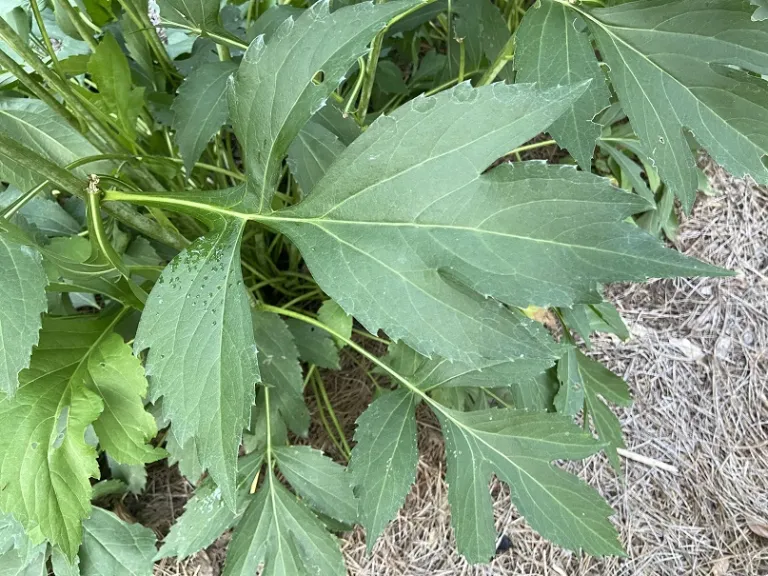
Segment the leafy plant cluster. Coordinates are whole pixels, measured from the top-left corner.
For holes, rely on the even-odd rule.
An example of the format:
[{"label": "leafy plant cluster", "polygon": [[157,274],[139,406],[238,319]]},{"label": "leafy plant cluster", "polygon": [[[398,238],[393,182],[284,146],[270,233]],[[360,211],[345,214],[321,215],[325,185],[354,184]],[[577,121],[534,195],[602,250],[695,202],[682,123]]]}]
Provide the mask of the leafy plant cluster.
[{"label": "leafy plant cluster", "polygon": [[[448,493],[457,548],[470,562],[486,562],[494,555],[496,535],[488,486],[493,474],[509,486],[512,501],[531,527],[558,545],[596,555],[623,554],[608,506],[594,489],[553,463],[605,452],[618,471],[622,429],[610,406],[631,403],[626,382],[583,352],[595,331],[630,336],[616,309],[602,297],[605,283],[728,273],[665,248],[657,237],[675,234],[675,203],[690,211],[701,179],[693,153],[701,146],[730,171],[768,184],[768,33],[766,4],[734,0],[506,0],[276,1],[162,0],[2,0],[0,24],[0,205],[0,574],[151,574],[153,558],[193,555],[234,527],[224,574],[345,574],[337,533],[362,524],[370,548],[406,499],[418,464],[416,409],[434,414],[445,438]],[[116,498],[143,491],[146,464],[166,458],[198,488],[157,552],[154,532],[110,511]],[[323,380],[343,359],[363,365],[376,391],[352,438],[345,437]],[[335,447],[335,460],[308,446],[309,398]],[[522,159],[557,142],[559,152],[550,163]]]}]

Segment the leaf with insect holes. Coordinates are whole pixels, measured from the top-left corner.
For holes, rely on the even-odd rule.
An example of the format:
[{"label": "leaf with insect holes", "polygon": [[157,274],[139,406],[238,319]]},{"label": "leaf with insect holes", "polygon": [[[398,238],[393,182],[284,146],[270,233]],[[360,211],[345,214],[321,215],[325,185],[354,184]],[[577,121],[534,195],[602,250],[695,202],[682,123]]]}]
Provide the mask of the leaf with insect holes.
[{"label": "leaf with insect holes", "polygon": [[209,477],[195,489],[195,493],[185,506],[184,512],[173,525],[160,550],[155,556],[155,560],[170,557],[186,558],[209,546],[227,530],[234,525],[245,509],[251,497],[250,492],[252,481],[261,468],[264,460],[262,454],[253,454],[240,458],[238,462],[237,507],[234,513],[223,501],[220,490]]},{"label": "leaf with insect holes", "polygon": [[252,42],[231,85],[230,96],[230,114],[246,163],[249,187],[259,198],[258,212],[268,212],[281,172],[282,162],[291,143],[312,115],[322,107],[358,57],[364,54],[368,43],[393,17],[419,4],[419,0],[401,0],[375,5],[366,3],[339,9],[331,13],[327,0],[322,0],[314,4],[295,20],[287,17],[266,44],[260,36]]},{"label": "leaf with insect holes", "polygon": [[137,358],[132,355],[130,347],[116,334],[110,334],[100,341],[98,348],[89,355],[87,366],[90,377],[84,384],[102,399],[104,410],[93,424],[101,446],[113,458],[121,464],[136,465],[152,462],[165,457],[165,451],[151,446],[149,442],[157,433],[156,421],[144,408],[143,400],[147,391],[147,382],[142,365]]},{"label": "leaf with insect holes", "polygon": [[344,467],[336,463],[321,452],[308,446],[279,446],[273,450],[281,473],[296,492],[307,500],[318,511],[336,520],[353,525],[357,519],[357,502],[351,486],[351,476]]},{"label": "leaf with insect holes", "polygon": [[244,226],[242,221],[218,219],[211,231],[179,254],[164,270],[148,299],[134,340],[134,350],[137,354],[148,348],[146,368],[150,381],[150,398],[153,402],[162,397],[162,413],[172,424],[173,435],[181,447],[194,440],[200,464],[207,469],[221,489],[224,500],[231,508],[235,507],[236,462],[243,429],[248,427],[256,386],[260,379],[250,308],[243,282],[240,260],[240,240]]},{"label": "leaf with insect holes", "polygon": [[344,151],[304,202],[263,217],[263,221],[288,236],[297,245],[320,288],[375,335],[381,329],[425,355],[436,355],[467,363],[528,358],[551,358],[551,350],[541,346],[543,328],[487,296],[513,306],[544,306],[601,301],[597,283],[679,275],[718,275],[726,272],[675,253],[624,219],[649,207],[641,198],[612,188],[606,180],[570,168],[531,163],[506,164],[484,172],[495,159],[544,130],[586,87],[539,89],[533,86],[497,84],[477,89],[465,84],[433,97],[419,97],[387,116],[382,116]]},{"label": "leaf with insect holes", "polygon": [[557,545],[598,556],[624,554],[615,529],[607,518],[614,512],[597,492],[577,477],[553,466],[550,462],[554,460],[584,458],[598,451],[602,445],[564,416],[542,413],[529,413],[506,409],[495,409],[463,413],[441,408],[436,411],[446,442],[448,498],[451,506],[451,518],[459,551],[471,562],[486,562],[494,555],[496,534],[488,485],[492,473],[509,485],[512,501],[530,526]]},{"label": "leaf with insect holes", "polygon": [[608,8],[595,9],[568,5],[586,20],[597,41],[600,52],[609,67],[614,87],[634,130],[649,152],[662,178],[680,200],[685,210],[690,213],[697,187],[696,165],[684,133],[687,129],[720,165],[738,178],[748,174],[760,183],[768,184],[768,87],[762,79],[751,74],[768,74],[768,28],[752,19],[754,8],[745,0],[642,0]]},{"label": "leaf with insect holes", "polygon": [[302,371],[298,360],[299,352],[292,333],[285,321],[276,314],[270,312],[254,311],[252,314],[254,337],[259,353],[258,359],[263,386],[270,387],[271,398],[289,429],[299,436],[306,436],[309,429],[310,415],[303,398],[304,385]]},{"label": "leaf with insect holes", "polygon": [[[0,130],[31,150],[59,165],[64,166],[84,157],[99,155],[100,151],[53,110],[41,101],[24,98],[1,98],[0,103]],[[37,172],[22,166],[10,156],[0,155],[0,179],[10,183],[25,192],[44,181]],[[107,173],[111,169],[108,162],[101,161],[73,170],[76,175],[83,177],[89,172]]]},{"label": "leaf with insect holes", "polygon": [[175,114],[172,126],[175,131],[175,139],[184,162],[187,174],[191,174],[192,167],[198,160],[210,140],[227,120],[228,114],[226,97],[227,79],[237,69],[237,65],[231,61],[205,63],[192,71],[181,86],[171,108]]},{"label": "leaf with insect holes", "polygon": [[112,34],[108,32],[98,45],[88,63],[88,71],[99,90],[100,102],[105,109],[116,116],[118,125],[121,131],[131,141],[136,141],[136,125],[144,100],[144,89],[132,86],[130,68],[126,57]]},{"label": "leaf with insect holes", "polygon": [[4,303],[0,309],[0,393],[13,396],[19,385],[19,373],[28,366],[33,347],[38,343],[38,335],[41,325],[41,314],[47,310],[47,301],[45,289],[47,282],[40,253],[24,243],[18,243],[12,235],[6,232],[0,223],[0,300]]},{"label": "leaf with insect holes", "polygon": [[28,532],[43,536],[70,558],[74,558],[81,541],[81,521],[90,514],[91,477],[99,478],[96,451],[83,441],[85,428],[99,417],[103,409],[103,401],[92,389],[100,375],[91,373],[88,366],[89,358],[100,349],[103,339],[109,334],[114,318],[108,316],[101,318],[76,316],[67,318],[44,318],[39,343],[33,353],[29,368],[21,372],[19,389],[13,398],[6,397],[0,403],[0,481],[4,487],[0,495],[0,507],[15,516]]},{"label": "leaf with insect holes", "polygon": [[359,500],[359,521],[366,530],[367,550],[371,551],[376,540],[401,507],[415,479],[418,460],[415,411],[417,400],[413,394],[404,390],[386,393],[373,401],[358,419],[355,440],[356,444],[352,451],[349,469],[353,479],[354,490]]},{"label": "leaf with insect holes", "polygon": [[93,508],[90,517],[83,522],[83,542],[79,554],[79,576],[103,576],[107,573],[111,576],[152,576],[153,558],[156,550],[155,546],[156,538],[152,530],[139,524],[129,524],[111,512],[100,508]]},{"label": "leaf with insect holes", "polygon": [[264,565],[263,574],[307,576],[314,574],[326,576],[344,576],[346,571],[338,540],[328,532],[323,524],[305,505],[279,483],[271,471],[267,471],[264,483],[250,501],[232,536],[222,576],[253,576],[260,564]]},{"label": "leaf with insect holes", "polygon": [[621,472],[620,461],[617,452],[617,448],[625,448],[621,426],[618,419],[605,402],[610,402],[620,406],[630,406],[632,402],[628,386],[625,381],[609,370],[599,362],[593,360],[577,351],[578,368],[584,388],[588,412],[599,438],[608,444],[605,449],[613,466],[617,473]]},{"label": "leaf with insect holes", "polygon": [[559,85],[574,85],[587,80],[591,81],[586,91],[570,105],[562,117],[555,121],[548,130],[558,143],[569,151],[583,170],[590,171],[595,144],[601,133],[602,128],[592,120],[602,110],[610,105],[610,93],[606,85],[605,76],[600,68],[584,22],[563,5],[555,0],[541,0],[526,12],[517,34],[515,65],[517,72],[516,82],[536,82],[543,87],[551,87]]}]

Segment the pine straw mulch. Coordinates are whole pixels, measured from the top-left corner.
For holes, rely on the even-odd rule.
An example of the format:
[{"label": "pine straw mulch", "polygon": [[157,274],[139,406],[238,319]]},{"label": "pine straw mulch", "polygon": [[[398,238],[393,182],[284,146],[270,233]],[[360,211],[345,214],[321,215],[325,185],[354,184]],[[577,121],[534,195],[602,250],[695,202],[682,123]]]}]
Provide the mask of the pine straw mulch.
[{"label": "pine straw mulch", "polygon": [[[455,553],[443,474],[443,445],[434,419],[420,412],[420,463],[416,483],[403,509],[367,558],[362,530],[346,535],[341,543],[352,576],[628,575],[768,575],[768,190],[735,178],[709,163],[706,170],[719,196],[700,199],[691,218],[682,223],[677,247],[685,253],[740,272],[736,278],[657,281],[642,285],[612,287],[610,294],[635,336],[627,344],[610,337],[595,338],[593,353],[627,378],[635,397],[634,407],[620,412],[630,453],[652,459],[651,464],[625,458],[623,474],[617,478],[603,456],[567,465],[607,497],[617,512],[614,518],[630,556],[625,559],[593,559],[558,549],[539,538],[516,513],[506,486],[493,482],[497,530],[511,540],[511,547],[487,566],[470,567]],[[164,534],[172,518],[180,513],[191,489],[174,471],[158,466],[150,470],[150,483],[135,515]],[[365,376],[350,358],[345,359],[346,370],[326,383],[349,434],[371,391]],[[225,534],[213,547],[182,563],[165,560],[157,565],[155,575],[219,575],[228,538]],[[333,455],[335,450],[317,425],[312,431],[312,443]]]}]

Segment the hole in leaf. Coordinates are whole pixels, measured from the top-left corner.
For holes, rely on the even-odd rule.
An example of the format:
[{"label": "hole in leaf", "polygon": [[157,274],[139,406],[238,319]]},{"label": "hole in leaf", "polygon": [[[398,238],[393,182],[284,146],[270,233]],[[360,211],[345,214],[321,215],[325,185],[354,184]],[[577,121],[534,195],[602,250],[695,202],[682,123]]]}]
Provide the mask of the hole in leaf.
[{"label": "hole in leaf", "polygon": [[325,78],[324,71],[320,70],[316,72],[312,78],[312,83],[316,85],[320,85],[324,80]]}]

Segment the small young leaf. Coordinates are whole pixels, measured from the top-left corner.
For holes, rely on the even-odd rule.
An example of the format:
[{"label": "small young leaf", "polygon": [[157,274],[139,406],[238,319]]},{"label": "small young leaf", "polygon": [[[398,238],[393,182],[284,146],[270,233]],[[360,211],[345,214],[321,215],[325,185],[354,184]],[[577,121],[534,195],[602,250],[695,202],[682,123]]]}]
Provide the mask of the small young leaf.
[{"label": "small young leaf", "polygon": [[376,540],[401,507],[415,479],[418,460],[415,411],[416,399],[411,393],[403,390],[388,393],[374,400],[358,420],[355,436],[356,445],[353,450],[349,470],[353,478],[355,492],[359,499],[359,518],[366,531],[367,550],[371,550]]},{"label": "small young leaf", "polygon": [[260,564],[264,564],[264,574],[305,576],[311,574],[327,576],[344,576],[346,571],[338,540],[327,532],[326,528],[309,509],[277,481],[272,472],[268,471],[264,483],[254,498],[250,499],[248,507],[233,533],[222,576],[251,576],[256,573]]},{"label": "small young leaf", "polygon": [[285,321],[292,334],[301,359],[310,364],[314,364],[321,368],[334,369],[340,369],[338,350],[333,340],[328,333],[301,321],[289,318]]},{"label": "small young leaf", "polygon": [[749,174],[760,183],[768,183],[768,168],[764,161],[768,148],[768,90],[763,80],[748,73],[768,74],[768,31],[762,22],[756,22],[751,18],[754,11],[746,1],[718,0],[703,2],[696,0],[644,0],[602,9],[590,9],[568,5],[586,19],[596,39],[602,56],[608,64],[615,89],[635,131],[649,152],[662,178],[681,201],[685,210],[691,211],[697,188],[696,166],[683,130],[688,130],[726,170],[738,177]]},{"label": "small young leaf", "polygon": [[288,149],[288,164],[301,189],[303,196],[307,196],[344,149],[345,145],[329,130],[317,122],[309,121],[301,130],[296,138]]},{"label": "small young leaf", "polygon": [[162,413],[173,422],[173,435],[181,446],[194,439],[200,463],[207,469],[221,488],[224,499],[230,507],[235,508],[236,461],[243,430],[248,425],[255,392],[255,385],[260,379],[249,303],[244,289],[240,261],[240,239],[244,224],[240,221],[217,222],[215,229],[182,252],[166,267],[148,299],[135,338],[134,351],[138,353],[148,348],[146,367],[150,380],[150,395],[153,402],[163,396]]},{"label": "small young leaf", "polygon": [[[332,300],[325,300],[318,311],[318,319],[324,324],[330,327],[336,332],[347,339],[351,339],[353,326],[353,318],[346,313],[337,303]],[[342,346],[344,341],[337,341],[337,345]]]},{"label": "small young leaf", "polygon": [[309,428],[310,415],[303,398],[303,389],[304,385],[301,366],[298,361],[299,353],[292,334],[286,322],[276,314],[269,312],[252,312],[254,338],[259,351],[258,357],[262,383],[273,391],[272,398],[287,426],[297,435],[306,436]]},{"label": "small young leaf", "polygon": [[280,471],[296,492],[307,500],[320,512],[336,520],[353,525],[357,519],[357,502],[351,486],[351,476],[344,467],[339,465],[319,451],[307,446],[282,446],[274,449],[274,452]]},{"label": "small young leaf", "polygon": [[258,212],[269,212],[273,195],[281,173],[281,165],[291,143],[312,115],[320,109],[373,37],[394,16],[417,4],[420,0],[402,0],[375,5],[367,3],[340,9],[330,13],[328,0],[322,0],[314,4],[295,20],[286,18],[266,45],[261,37],[252,42],[232,83],[230,93],[230,114],[246,161],[250,188],[259,196]]},{"label": "small young leaf", "polygon": [[237,65],[231,61],[205,63],[191,72],[181,86],[172,107],[174,113],[173,128],[175,132],[175,139],[184,162],[187,174],[191,174],[192,168],[213,136],[226,121],[228,114],[226,96],[227,79],[237,69]]},{"label": "small young leaf", "polygon": [[596,141],[601,134],[601,126],[593,122],[593,118],[610,104],[610,94],[590,41],[584,21],[559,2],[554,0],[541,0],[527,11],[518,31],[515,58],[517,73],[516,82],[536,82],[543,87],[578,84],[586,80],[591,80],[588,89],[572,103],[563,115],[550,126],[549,131],[559,144],[568,149],[583,170],[589,172]]},{"label": "small young leaf", "polygon": [[[48,237],[75,235],[82,229],[79,223],[55,201],[43,194],[38,194],[19,209],[19,213],[26,222],[34,226],[44,235]],[[0,210],[5,208],[22,196],[21,190],[13,186],[0,193]]]},{"label": "small young leaf", "polygon": [[534,529],[557,545],[595,555],[624,554],[615,529],[607,518],[613,511],[597,492],[577,477],[553,466],[551,460],[583,458],[598,451],[602,446],[588,434],[582,431],[567,416],[496,409],[466,413],[455,412],[441,407],[436,413],[441,423],[446,441],[448,495],[458,550],[471,562],[486,562],[495,554],[495,533],[488,483],[492,472],[509,485],[513,503]]},{"label": "small young leaf", "polygon": [[136,122],[144,101],[143,88],[132,87],[130,68],[126,57],[112,34],[107,33],[97,47],[88,64],[88,69],[99,90],[101,104],[110,112],[116,115],[120,128],[131,141],[136,141]]},{"label": "small young leaf", "polygon": [[83,522],[83,542],[79,554],[81,576],[150,576],[153,572],[153,560],[156,539],[153,531],[139,524],[128,524],[112,513],[100,508],[93,508],[90,517]]},{"label": "small young leaf", "polygon": [[39,252],[33,248],[16,242],[11,235],[3,232],[0,224],[0,302],[4,303],[0,308],[0,393],[13,396],[18,386],[20,371],[28,366],[33,346],[38,343],[38,335],[41,325],[41,315],[48,308],[45,288],[47,281]]},{"label": "small young leaf", "polygon": [[578,366],[584,386],[588,412],[594,424],[598,437],[609,444],[605,449],[615,470],[620,474],[621,468],[616,448],[624,448],[624,444],[621,425],[618,419],[610,409],[598,396],[601,396],[604,400],[620,406],[629,406],[632,402],[628,386],[625,381],[613,373],[600,363],[591,359],[580,352],[577,352]]},{"label": "small young leaf", "polygon": [[195,491],[194,496],[186,503],[184,512],[172,527],[155,559],[174,556],[183,559],[194,554],[210,545],[228,529],[232,527],[242,514],[250,499],[250,489],[253,479],[263,464],[263,454],[253,454],[238,459],[237,509],[234,513],[223,501],[220,490],[209,477]]},{"label": "small young leaf", "polygon": [[555,406],[558,412],[572,416],[582,410],[584,403],[584,386],[578,364],[577,349],[573,346],[568,346],[558,363],[557,370],[557,374],[560,384],[560,388],[554,400]]}]

